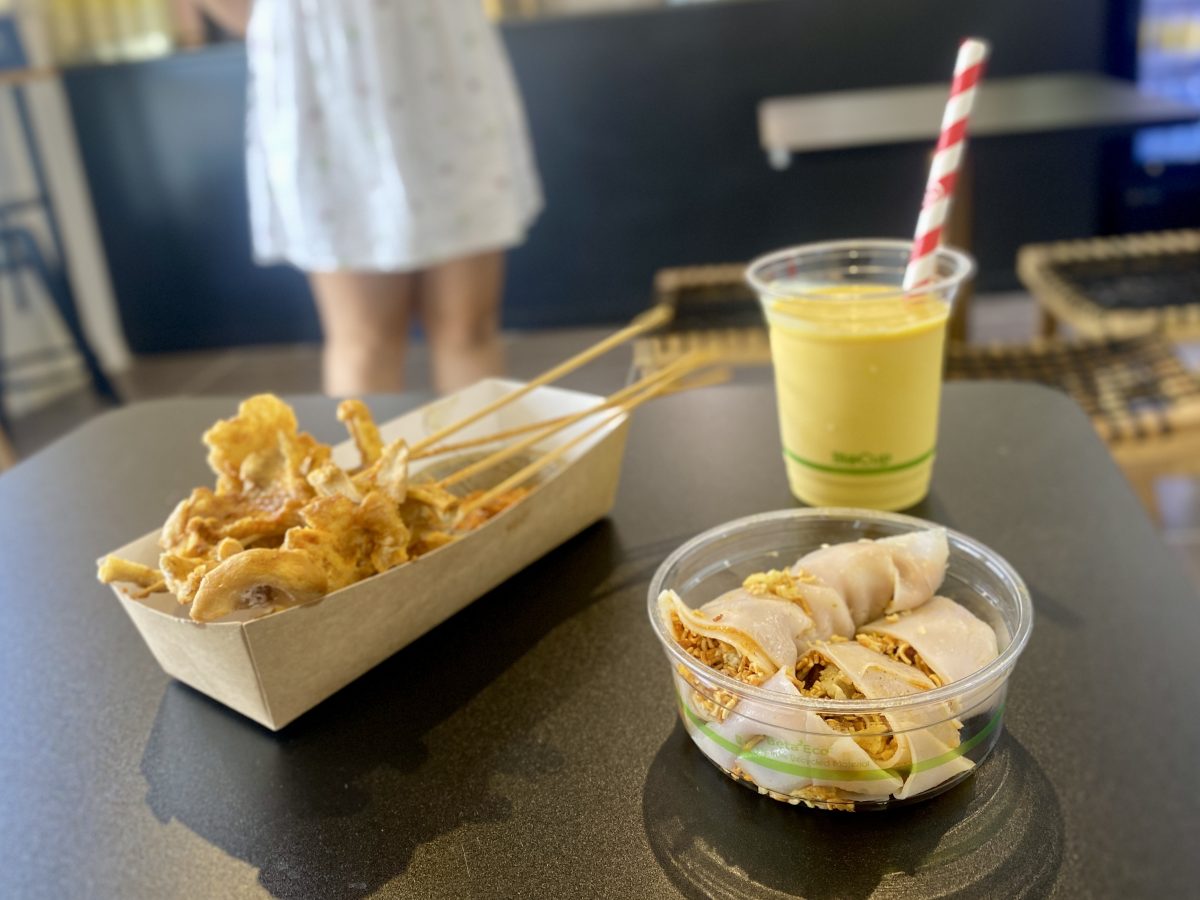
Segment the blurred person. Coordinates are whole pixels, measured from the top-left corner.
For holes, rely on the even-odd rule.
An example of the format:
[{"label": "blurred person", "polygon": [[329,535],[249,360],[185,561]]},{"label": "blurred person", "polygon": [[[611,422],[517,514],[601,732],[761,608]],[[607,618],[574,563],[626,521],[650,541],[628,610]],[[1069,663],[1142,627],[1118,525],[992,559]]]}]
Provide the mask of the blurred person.
[{"label": "blurred person", "polygon": [[247,171],[255,259],[262,265],[286,261],[307,272],[324,334],[323,377],[325,392],[336,396],[401,390],[410,324],[420,320],[431,352],[433,386],[446,393],[504,369],[499,328],[505,249],[520,244],[543,202],[520,99],[499,36],[476,0],[194,0],[223,28],[246,36],[248,62]]}]

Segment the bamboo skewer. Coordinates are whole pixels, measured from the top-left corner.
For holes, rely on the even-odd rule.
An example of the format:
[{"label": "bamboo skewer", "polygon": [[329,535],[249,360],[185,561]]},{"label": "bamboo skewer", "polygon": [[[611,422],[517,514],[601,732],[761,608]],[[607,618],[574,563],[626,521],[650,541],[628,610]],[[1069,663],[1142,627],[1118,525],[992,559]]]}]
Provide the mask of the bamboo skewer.
[{"label": "bamboo skewer", "polygon": [[546,427],[521,440],[501,448],[481,459],[445,477],[439,482],[439,486],[445,489],[492,467],[535,445],[546,438],[608,408],[620,406],[630,398],[656,387],[675,381],[705,364],[708,360],[703,354],[693,353],[684,356],[671,365],[615,393],[603,403],[567,416],[557,423]]},{"label": "bamboo skewer", "polygon": [[725,365],[708,371],[690,378],[683,379],[670,385],[662,392],[661,396],[665,396],[717,385],[728,382],[733,376],[733,370]]},{"label": "bamboo skewer", "polygon": [[409,458],[413,460],[422,459],[470,450],[490,444],[511,439],[558,424],[569,418],[569,413],[549,419],[537,421],[464,441],[445,444],[423,450],[418,454],[410,454]]},{"label": "bamboo skewer", "polygon": [[[518,437],[562,423],[574,414],[569,414],[530,423],[476,438],[429,448],[418,454],[410,454],[410,460],[422,459],[465,451]],[[663,392],[664,396],[723,383],[729,380],[732,371],[727,368],[719,368],[667,386]],[[602,404],[593,408],[595,414],[615,405],[619,402],[609,399]]]},{"label": "bamboo skewer", "polygon": [[459,518],[465,517],[507,491],[517,487],[545,467],[555,462],[580,443],[625,415],[628,410],[621,408],[595,425],[526,466],[483,494],[463,504],[459,509]]},{"label": "bamboo skewer", "polygon": [[638,394],[630,397],[620,404],[616,411],[588,429],[543,455],[479,496],[463,504],[459,509],[460,519],[493,500],[504,493],[522,484],[538,472],[555,462],[576,446],[649,400],[661,395],[665,390],[665,384],[659,383],[642,388]]},{"label": "bamboo skewer", "polygon": [[669,321],[673,314],[669,307],[657,306],[635,318],[632,323],[584,351],[553,367],[525,384],[459,420],[440,429],[412,445],[410,452],[418,454],[453,434],[536,389],[552,382],[598,358],[623,343]]}]

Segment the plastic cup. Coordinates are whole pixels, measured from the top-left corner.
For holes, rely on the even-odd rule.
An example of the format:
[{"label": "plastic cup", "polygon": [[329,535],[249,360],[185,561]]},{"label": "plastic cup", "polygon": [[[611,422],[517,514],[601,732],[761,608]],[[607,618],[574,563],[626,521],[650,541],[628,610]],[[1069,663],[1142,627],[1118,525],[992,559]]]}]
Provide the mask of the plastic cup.
[{"label": "plastic cup", "polygon": [[[995,630],[999,655],[978,671],[936,689],[887,699],[832,700],[789,696],[736,680],[701,663],[676,643],[669,623],[661,615],[658,600],[661,590],[675,591],[693,609],[741,585],[748,575],[784,566],[825,544],[887,537],[938,526],[909,516],[849,509],[793,509],[765,513],[725,523],[688,541],[669,556],[653,576],[648,593],[648,615],[670,665],[677,707],[685,730],[704,755],[742,785],[781,802],[842,810],[883,809],[932,797],[968,777],[993,749],[1001,733],[1008,679],[1032,632],[1034,611],[1028,589],[1015,569],[994,550],[952,529],[946,532],[950,549],[947,574],[937,592],[961,604]],[[881,770],[833,750],[824,722],[860,716],[876,723],[856,735],[908,745],[912,753],[904,766]]]},{"label": "plastic cup", "polygon": [[935,277],[930,283],[906,293],[901,286],[912,243],[906,240],[859,239],[804,245],[772,253],[750,263],[746,278],[760,297],[769,327],[784,458],[791,492],[806,504],[896,510],[913,506],[927,495],[934,461],[946,323],[957,291],[974,270],[973,259],[957,249],[941,248],[936,251]]}]

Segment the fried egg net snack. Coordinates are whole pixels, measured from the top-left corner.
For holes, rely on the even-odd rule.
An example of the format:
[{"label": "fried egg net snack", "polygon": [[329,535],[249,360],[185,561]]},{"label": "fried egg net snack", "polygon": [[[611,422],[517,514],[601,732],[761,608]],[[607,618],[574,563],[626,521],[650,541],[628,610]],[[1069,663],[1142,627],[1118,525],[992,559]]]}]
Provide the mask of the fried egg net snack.
[{"label": "fried egg net snack", "polygon": [[210,622],[242,609],[261,614],[312,601],[358,581],[386,571],[451,542],[497,516],[530,492],[524,485],[491,497],[464,516],[458,515],[464,499],[433,483],[412,483],[408,472],[409,451],[403,439],[384,444],[366,406],[359,400],[342,401],[337,411],[359,451],[360,465],[346,470],[333,463],[331,448],[299,429],[293,410],[276,396],[264,393],[242,402],[235,417],[218,422],[203,435],[209,466],[217,477],[214,488],[198,487],[173,510],[160,532],[158,569],[109,556],[99,562],[99,581],[120,584],[128,596],[141,599],[157,591],[170,591],[196,621]]},{"label": "fried egg net snack", "polygon": [[[215,488],[198,488],[174,510],[161,532],[159,566],[154,570],[107,558],[100,563],[99,580],[120,585],[129,596],[169,590],[196,621],[211,621],[245,608],[259,614],[308,602],[446,545],[505,511],[528,493],[544,471],[560,462],[570,450],[657,396],[721,380],[729,374],[707,353],[692,353],[614,393],[596,406],[545,422],[457,443],[458,449],[501,442],[499,448],[436,481],[410,481],[408,461],[442,454],[456,447],[445,440],[498,409],[580,367],[671,318],[670,309],[661,306],[636,318],[630,325],[553,368],[416,442],[410,449],[402,440],[385,444],[364,403],[345,400],[337,410],[359,452],[360,465],[346,471],[332,461],[332,449],[299,430],[293,411],[276,397],[265,393],[243,402],[236,417],[216,423],[204,436],[209,464],[217,477]],[[525,462],[520,455],[555,434],[604,413],[601,420]],[[495,483],[496,466],[519,460],[519,469]],[[468,490],[468,483],[488,471],[488,485]]]}]

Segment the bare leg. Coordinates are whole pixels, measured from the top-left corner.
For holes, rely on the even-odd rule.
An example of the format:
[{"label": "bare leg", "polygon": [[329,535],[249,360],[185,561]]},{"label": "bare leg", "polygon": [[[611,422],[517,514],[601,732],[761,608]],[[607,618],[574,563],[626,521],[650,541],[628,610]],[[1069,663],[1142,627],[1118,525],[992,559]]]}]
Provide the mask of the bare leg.
[{"label": "bare leg", "polygon": [[450,392],[471,384],[486,376],[500,374],[504,371],[504,353],[499,333],[500,307],[504,270],[504,255],[500,252],[490,252],[440,264],[421,273],[418,292],[421,315],[426,329],[432,360],[432,373],[435,388],[442,393]]},{"label": "bare leg", "polygon": [[332,396],[346,396],[377,392],[397,392],[403,389],[404,364],[415,285],[415,276],[405,273],[330,272],[309,274],[325,340],[323,351],[323,380],[325,393]]}]

